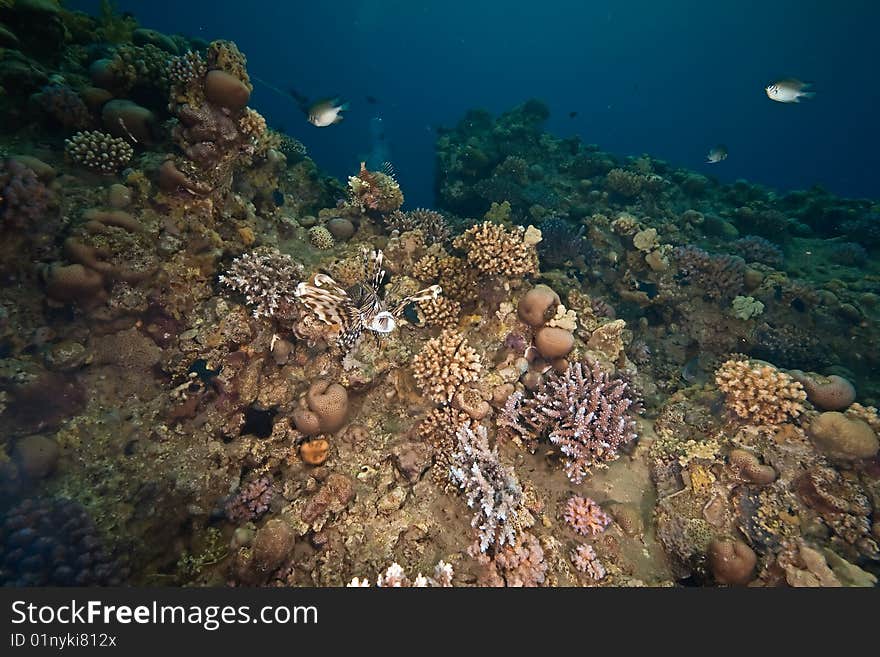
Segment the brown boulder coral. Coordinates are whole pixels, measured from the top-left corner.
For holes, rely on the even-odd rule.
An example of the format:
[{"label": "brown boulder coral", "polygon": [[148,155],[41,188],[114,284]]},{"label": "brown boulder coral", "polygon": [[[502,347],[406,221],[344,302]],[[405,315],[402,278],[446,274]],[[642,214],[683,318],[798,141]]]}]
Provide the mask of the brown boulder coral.
[{"label": "brown boulder coral", "polygon": [[300,401],[300,408],[293,411],[293,420],[297,429],[305,435],[312,435],[320,433],[333,433],[342,427],[347,419],[348,405],[348,397],[346,389],[339,384],[322,379],[313,383],[305,396]]},{"label": "brown boulder coral", "polygon": [[446,329],[439,336],[428,341],[420,353],[413,358],[412,365],[413,374],[419,387],[429,398],[438,403],[450,403],[460,386],[477,381],[482,370],[481,360],[477,352],[469,345],[465,336],[453,330]]},{"label": "brown boulder coral", "polygon": [[841,411],[847,408],[855,401],[856,391],[853,385],[846,379],[837,375],[824,376],[811,372],[804,372],[800,370],[792,370],[788,373],[803,385],[808,400],[822,411]]},{"label": "brown boulder coral", "polygon": [[803,414],[806,395],[801,384],[769,364],[758,361],[744,361],[728,360],[719,367],[715,374],[716,385],[725,395],[726,407],[731,415],[755,425],[777,426]]},{"label": "brown boulder coral", "polygon": [[879,445],[877,435],[871,427],[862,420],[850,418],[840,412],[828,411],[821,414],[810,423],[808,430],[808,434],[814,444],[830,456],[837,459],[849,461],[870,458],[877,454]]},{"label": "brown boulder coral", "polygon": [[714,539],[709,547],[708,554],[709,568],[718,584],[733,585],[746,585],[754,578],[755,568],[757,561],[757,557],[754,551],[742,541],[731,539]]},{"label": "brown boulder coral", "polygon": [[558,294],[546,285],[540,284],[532,288],[520,299],[517,309],[519,317],[530,326],[535,327],[542,326],[553,317],[557,306],[561,303]]}]

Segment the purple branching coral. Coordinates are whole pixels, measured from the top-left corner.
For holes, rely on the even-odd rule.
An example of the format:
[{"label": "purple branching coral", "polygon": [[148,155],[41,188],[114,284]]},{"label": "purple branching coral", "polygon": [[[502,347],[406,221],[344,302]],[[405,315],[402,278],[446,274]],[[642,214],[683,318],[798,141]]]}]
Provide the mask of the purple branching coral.
[{"label": "purple branching coral", "polygon": [[253,314],[255,318],[274,316],[281,303],[293,299],[296,286],[302,279],[304,269],[288,255],[280,253],[277,249],[269,247],[260,247],[250,252],[242,255],[233,261],[227,271],[219,277],[219,281],[231,289],[244,295],[247,303],[253,307]]},{"label": "purple branching coral", "polygon": [[453,464],[450,469],[450,478],[464,491],[469,507],[476,509],[471,525],[478,529],[479,550],[484,553],[491,548],[496,552],[506,544],[515,544],[518,523],[518,516],[522,502],[522,489],[512,469],[505,468],[500,462],[496,446],[490,449],[486,428],[478,425],[474,432],[468,422],[460,426],[457,432],[458,449],[453,456]]},{"label": "purple branching coral", "polygon": [[236,494],[226,502],[225,511],[227,518],[232,522],[240,524],[258,519],[268,511],[274,493],[271,478],[264,476],[249,482],[241,487]]},{"label": "purple branching coral", "polygon": [[571,552],[571,559],[572,563],[578,571],[585,573],[593,580],[600,580],[604,578],[606,574],[606,570],[602,564],[598,559],[594,549],[590,545],[582,544]]},{"label": "purple branching coral", "polygon": [[564,520],[579,534],[585,536],[595,536],[604,531],[611,522],[611,517],[601,509],[598,503],[589,498],[574,496],[567,501],[563,515]]},{"label": "purple branching coral", "polygon": [[784,256],[783,251],[775,244],[764,238],[753,235],[748,235],[737,240],[732,243],[733,250],[747,262],[755,262],[769,266],[778,268],[783,264]]},{"label": "purple branching coral", "polygon": [[678,267],[678,277],[683,282],[701,289],[704,295],[711,300],[731,300],[742,291],[744,284],[745,263],[741,257],[726,255],[712,255],[701,249],[692,246],[676,247],[673,251],[673,255]]},{"label": "purple branching coral", "polygon": [[445,217],[440,213],[430,209],[419,208],[405,212],[397,210],[384,217],[385,227],[392,231],[396,230],[401,233],[414,230],[419,230],[423,233],[426,245],[445,244],[451,238],[451,231]]},{"label": "purple branching coral", "polygon": [[52,83],[45,86],[37,93],[31,97],[31,101],[38,110],[44,113],[62,127],[76,130],[87,129],[92,122],[91,116],[85,103],[76,92],[67,85],[56,83]]},{"label": "purple branching coral", "polygon": [[7,229],[39,228],[44,223],[45,215],[51,200],[51,194],[44,184],[40,182],[33,170],[13,158],[0,163],[0,228]]},{"label": "purple branching coral", "polygon": [[565,472],[573,483],[580,483],[593,467],[615,459],[621,446],[636,438],[635,424],[632,418],[634,399],[628,383],[620,378],[608,376],[594,361],[571,363],[564,373],[549,373],[542,389],[531,398],[525,400],[520,392],[511,395],[498,421],[499,428],[509,437],[522,441],[529,449],[534,450],[538,440],[546,435],[553,444],[557,445],[565,456]]},{"label": "purple branching coral", "polygon": [[540,223],[542,239],[537,248],[541,260],[550,267],[564,266],[566,262],[573,262],[580,258],[587,260],[591,254],[592,250],[588,242],[583,238],[585,227],[581,226],[579,230],[574,230],[570,223],[558,218],[549,218]]}]

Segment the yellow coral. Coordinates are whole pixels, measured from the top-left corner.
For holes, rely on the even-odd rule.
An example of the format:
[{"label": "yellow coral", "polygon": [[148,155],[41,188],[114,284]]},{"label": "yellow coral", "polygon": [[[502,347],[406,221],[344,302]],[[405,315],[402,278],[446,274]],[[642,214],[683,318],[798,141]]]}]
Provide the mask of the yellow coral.
[{"label": "yellow coral", "polygon": [[535,246],[541,239],[540,231],[532,226],[525,228],[518,226],[511,229],[487,221],[470,228],[454,240],[454,246],[466,252],[466,256],[468,263],[485,275],[523,276],[538,273],[538,256]]},{"label": "yellow coral", "polygon": [[446,329],[439,336],[428,341],[420,353],[413,358],[412,367],[414,377],[420,389],[432,400],[439,403],[449,403],[461,385],[477,381],[482,370],[481,360],[477,352],[469,345],[465,336],[453,330]]},{"label": "yellow coral", "polygon": [[725,395],[727,409],[734,416],[755,425],[777,426],[799,416],[804,410],[803,402],[807,399],[802,385],[787,374],[766,363],[745,360],[741,361],[729,360],[720,366],[715,375],[716,384]]}]

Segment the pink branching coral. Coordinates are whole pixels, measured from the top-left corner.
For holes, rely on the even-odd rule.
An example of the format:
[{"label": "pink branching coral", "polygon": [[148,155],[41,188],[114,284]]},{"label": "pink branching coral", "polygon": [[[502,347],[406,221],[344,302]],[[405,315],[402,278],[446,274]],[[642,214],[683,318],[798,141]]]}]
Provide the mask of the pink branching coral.
[{"label": "pink branching coral", "polygon": [[277,249],[269,247],[260,247],[250,252],[243,254],[234,260],[226,272],[219,277],[219,281],[231,289],[244,295],[247,303],[253,307],[254,318],[273,317],[281,303],[294,299],[294,291],[303,274],[303,268],[288,255],[280,253]]},{"label": "pink branching coral", "polygon": [[591,499],[578,496],[573,496],[567,501],[563,516],[565,521],[578,533],[584,536],[595,536],[604,531],[611,522],[611,517],[601,509],[598,503]]},{"label": "pink branching coral", "polygon": [[515,544],[506,546],[491,557],[487,555],[479,555],[478,560],[485,570],[478,576],[478,582],[481,586],[500,587],[538,587],[545,583],[548,566],[544,557],[544,551],[538,539],[528,532],[523,532]]},{"label": "pink branching coral", "polygon": [[475,432],[467,423],[460,426],[457,432],[458,450],[453,456],[454,464],[451,468],[451,479],[464,491],[468,506],[476,510],[471,525],[478,529],[479,549],[484,553],[491,548],[497,551],[506,544],[513,544],[516,539],[519,512],[522,502],[522,489],[512,469],[505,468],[500,462],[496,446],[490,449],[486,428],[478,425]]},{"label": "pink branching coral", "polygon": [[236,523],[244,523],[258,519],[267,512],[274,492],[271,478],[263,476],[242,486],[236,494],[227,501],[225,509],[226,515],[229,520]]},{"label": "pink branching coral", "polygon": [[673,255],[678,267],[678,274],[681,281],[699,288],[707,298],[714,300],[731,299],[742,291],[744,284],[745,263],[741,257],[726,255],[712,255],[696,247],[690,246],[674,248]]},{"label": "pink branching coral", "polygon": [[622,379],[609,377],[595,362],[571,363],[564,373],[549,373],[543,388],[532,398],[526,399],[515,393],[508,401],[499,424],[509,436],[518,436],[530,449],[534,449],[538,439],[546,435],[552,443],[558,445],[566,458],[565,471],[572,483],[580,483],[593,467],[615,459],[621,446],[636,438],[635,425],[632,417],[634,398],[628,383]]},{"label": "pink branching coral", "polygon": [[576,569],[588,575],[591,579],[600,580],[604,578],[606,574],[606,570],[602,564],[598,559],[594,549],[590,545],[584,544],[580,544],[571,554],[571,560]]}]

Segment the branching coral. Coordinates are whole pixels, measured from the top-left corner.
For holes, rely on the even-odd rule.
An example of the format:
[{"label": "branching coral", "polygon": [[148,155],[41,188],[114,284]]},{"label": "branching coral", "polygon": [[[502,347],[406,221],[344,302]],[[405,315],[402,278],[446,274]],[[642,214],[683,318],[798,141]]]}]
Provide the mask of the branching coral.
[{"label": "branching coral", "polygon": [[580,258],[586,259],[591,254],[591,248],[588,242],[582,238],[586,227],[582,226],[578,230],[574,230],[570,223],[558,218],[551,218],[543,221],[540,226],[542,239],[538,247],[538,251],[542,261],[548,265],[555,267],[563,266],[568,262],[573,262]]},{"label": "branching coral", "polygon": [[782,251],[778,246],[766,239],[755,235],[748,235],[737,240],[732,243],[733,250],[747,262],[755,262],[772,267],[780,267],[784,259],[784,255]]},{"label": "branching coral", "polygon": [[484,553],[491,548],[497,551],[507,544],[512,545],[516,542],[519,514],[522,503],[522,490],[514,472],[500,464],[497,448],[490,448],[486,428],[480,425],[473,431],[469,424],[462,424],[457,431],[458,450],[454,455],[454,464],[451,470],[451,478],[464,491],[469,507],[476,509],[471,525],[478,529],[479,550]]},{"label": "branching coral", "polygon": [[594,536],[603,532],[611,522],[611,517],[592,499],[579,496],[573,496],[566,503],[563,515],[566,522],[579,534],[586,536]]},{"label": "branching coral", "polygon": [[449,299],[442,295],[435,298],[422,301],[417,305],[422,315],[425,323],[430,326],[438,326],[445,329],[451,329],[457,327],[461,311],[461,304],[454,300]]},{"label": "branching coral", "polygon": [[539,540],[530,533],[523,532],[516,544],[505,546],[492,556],[480,555],[477,559],[485,569],[478,579],[479,585],[495,587],[537,587],[545,584],[548,565],[545,560],[544,551]]},{"label": "branching coral", "polygon": [[232,522],[240,524],[258,519],[267,512],[274,494],[271,477],[263,476],[249,482],[241,487],[238,492],[227,501],[225,508],[227,518]]},{"label": "branching coral", "polygon": [[115,173],[127,165],[133,155],[133,149],[125,139],[119,137],[115,137],[100,131],[86,131],[77,133],[65,141],[65,153],[69,159],[76,163],[101,173]]},{"label": "branching coral", "polygon": [[585,573],[593,580],[600,580],[604,578],[606,574],[605,568],[598,559],[594,549],[590,545],[582,544],[570,553],[572,563],[578,571]]},{"label": "branching coral", "polygon": [[0,228],[6,229],[11,228],[20,229],[34,227],[41,223],[51,200],[50,192],[38,178],[34,171],[20,162],[10,159],[0,163]]},{"label": "branching coral", "polygon": [[552,443],[558,445],[566,458],[565,471],[572,483],[580,483],[593,467],[617,458],[619,448],[636,438],[635,425],[631,415],[634,399],[628,383],[618,378],[609,377],[595,362],[578,362],[569,365],[566,372],[549,374],[542,389],[531,398],[524,400],[515,393],[509,400],[504,412],[506,432],[511,435],[515,433],[524,438],[532,437],[528,446],[534,448],[536,438],[547,435]]},{"label": "branching coral", "polygon": [[487,221],[470,228],[454,240],[454,246],[466,253],[467,262],[484,275],[500,275],[517,277],[535,274],[538,270],[538,259],[536,246],[541,240],[541,231],[531,226],[527,228],[518,226],[511,229]]},{"label": "branching coral", "polygon": [[273,317],[282,301],[288,301],[294,298],[294,291],[303,274],[303,268],[288,255],[281,253],[272,247],[261,247],[240,256],[233,261],[226,273],[220,276],[219,280],[231,289],[245,295],[247,303],[253,306],[253,317]]},{"label": "branching coral", "polygon": [[385,226],[390,230],[401,233],[414,230],[420,230],[424,237],[426,245],[443,244],[449,240],[451,232],[445,217],[437,211],[421,208],[406,212],[395,211],[384,217]]},{"label": "branching coral", "polygon": [[[435,567],[433,577],[426,577],[419,573],[416,578],[411,580],[399,564],[393,563],[382,573],[377,578],[376,586],[390,588],[419,587],[453,587],[452,581],[454,573],[452,565],[440,560]],[[370,587],[369,580],[356,577],[346,586],[351,587]]]},{"label": "branching coral", "polygon": [[798,417],[804,410],[803,402],[807,399],[802,385],[787,374],[766,363],[744,360],[728,360],[721,365],[715,374],[715,380],[718,387],[725,395],[726,406],[731,415],[755,425],[763,425],[776,426]]},{"label": "branching coral", "polygon": [[87,106],[77,93],[67,85],[56,83],[52,83],[42,88],[40,92],[31,97],[36,106],[49,116],[60,126],[76,130],[88,128],[92,120]]},{"label": "branching coral", "polygon": [[421,390],[434,401],[440,403],[449,403],[461,385],[479,380],[482,364],[478,353],[469,345],[465,336],[453,330],[446,329],[439,336],[428,341],[423,347],[421,352],[413,358],[412,365],[413,374]]},{"label": "branching coral", "polygon": [[742,258],[726,255],[712,255],[695,246],[675,247],[673,254],[678,266],[678,273],[680,280],[701,289],[707,298],[715,300],[723,299],[730,300],[742,291],[744,283],[745,264]]}]

